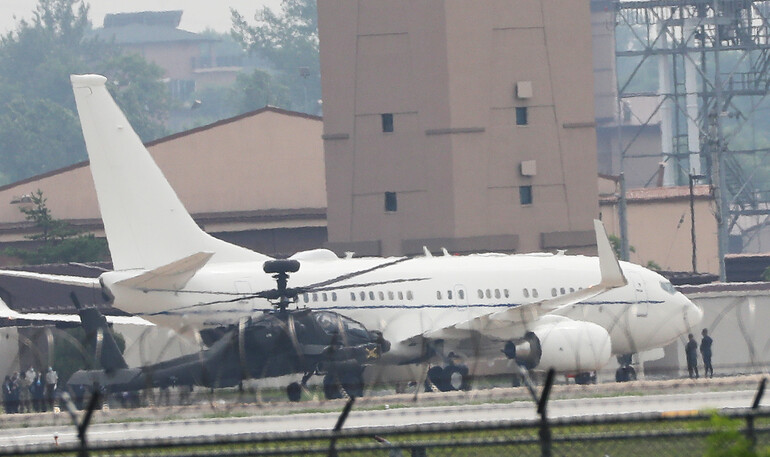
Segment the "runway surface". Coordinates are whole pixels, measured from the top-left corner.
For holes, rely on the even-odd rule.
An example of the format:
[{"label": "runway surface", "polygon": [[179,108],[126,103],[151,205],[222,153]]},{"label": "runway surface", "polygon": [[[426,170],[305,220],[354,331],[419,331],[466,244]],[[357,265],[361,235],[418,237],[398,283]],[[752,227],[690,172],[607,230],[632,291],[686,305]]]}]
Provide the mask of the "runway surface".
[{"label": "runway surface", "polygon": [[[219,435],[236,436],[252,436],[299,431],[332,430],[345,402],[323,402],[330,412],[295,412],[303,406],[293,406],[294,411],[280,411],[280,407],[253,407],[239,410],[238,414],[254,414],[247,417],[204,419],[192,417],[184,420],[163,420],[162,410],[154,409],[155,417],[143,422],[107,423],[130,417],[130,411],[116,410],[98,413],[100,423],[92,424],[88,431],[88,443],[105,445],[127,440],[153,442],[164,440],[184,441],[188,439],[214,438]],[[386,398],[378,404],[369,400],[356,405],[345,423],[345,429],[386,427],[412,425],[453,424],[472,422],[494,422],[516,420],[530,420],[538,418],[535,404],[518,389],[506,389],[500,397],[489,394],[485,396],[459,393],[448,395],[435,394],[434,400],[452,403],[469,403],[473,404],[436,404],[425,406],[410,406],[406,396]],[[593,386],[597,393],[579,389],[573,391],[595,396],[555,399],[548,402],[548,414],[550,418],[642,413],[685,414],[700,410],[750,407],[756,391],[743,388],[736,390],[643,394],[633,391],[614,395],[609,384],[604,389],[600,386]],[[56,441],[61,445],[71,445],[78,442],[76,430],[65,413],[58,413],[55,425],[34,426],[6,423],[0,431],[0,448],[51,446]],[[770,406],[770,399],[763,399],[761,406]],[[172,417],[181,410],[168,410]],[[389,400],[400,401],[391,406]],[[508,395],[506,391],[512,391],[517,395]],[[667,388],[664,384],[658,390]]]}]

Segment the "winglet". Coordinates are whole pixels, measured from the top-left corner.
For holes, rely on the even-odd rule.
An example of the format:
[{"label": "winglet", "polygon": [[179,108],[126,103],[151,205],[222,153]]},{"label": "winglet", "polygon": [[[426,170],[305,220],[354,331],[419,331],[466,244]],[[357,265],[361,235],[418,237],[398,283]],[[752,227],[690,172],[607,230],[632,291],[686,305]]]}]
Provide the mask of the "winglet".
[{"label": "winglet", "polygon": [[617,258],[607,236],[603,223],[595,218],[594,224],[601,275],[601,284],[607,287],[622,287],[628,283],[621,269]]}]

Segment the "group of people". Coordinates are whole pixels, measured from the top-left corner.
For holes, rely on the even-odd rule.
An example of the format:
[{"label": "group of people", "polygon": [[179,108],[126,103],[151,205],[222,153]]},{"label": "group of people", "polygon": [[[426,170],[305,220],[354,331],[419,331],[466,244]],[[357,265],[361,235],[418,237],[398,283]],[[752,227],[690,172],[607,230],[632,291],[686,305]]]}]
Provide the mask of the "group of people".
[{"label": "group of people", "polygon": [[6,376],[2,385],[3,406],[6,413],[19,413],[42,412],[53,410],[55,399],[55,393],[58,382],[58,374],[50,366],[45,373],[39,372],[31,365],[26,371],[15,372],[10,376]]},{"label": "group of people", "polygon": [[[701,333],[702,337],[700,348],[700,352],[703,360],[704,368],[704,377],[713,377],[712,356],[712,348],[713,340],[708,334],[708,330],[704,328]],[[692,378],[699,378],[697,359],[698,345],[692,333],[690,333],[685,348],[689,377]]]}]

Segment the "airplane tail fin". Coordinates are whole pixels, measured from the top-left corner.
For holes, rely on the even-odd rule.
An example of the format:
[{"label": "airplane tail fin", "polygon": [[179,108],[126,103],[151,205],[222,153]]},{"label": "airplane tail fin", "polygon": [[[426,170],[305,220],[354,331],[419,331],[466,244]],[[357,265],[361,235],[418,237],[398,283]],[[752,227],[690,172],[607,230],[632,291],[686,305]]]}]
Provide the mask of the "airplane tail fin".
[{"label": "airplane tail fin", "polygon": [[108,372],[128,367],[110,329],[105,317],[94,307],[83,307],[80,303],[73,291],[69,296],[78,310],[82,326],[88,339],[94,341],[95,353],[95,357],[103,369]]},{"label": "airplane tail fin", "polygon": [[71,80],[81,124],[86,144],[102,217],[115,270],[138,269],[154,269],[200,252],[214,252],[211,262],[234,261],[266,261],[269,257],[217,239],[201,230],[186,210],[118,106],[107,90],[105,77],[97,75],[72,75]]}]

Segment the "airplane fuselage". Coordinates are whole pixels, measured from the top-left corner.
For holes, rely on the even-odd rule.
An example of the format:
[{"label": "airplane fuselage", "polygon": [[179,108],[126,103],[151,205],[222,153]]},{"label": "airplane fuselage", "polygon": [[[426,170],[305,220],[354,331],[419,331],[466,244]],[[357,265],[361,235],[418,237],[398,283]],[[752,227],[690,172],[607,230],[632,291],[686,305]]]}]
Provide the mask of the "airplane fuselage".
[{"label": "airplane fuselage", "polygon": [[[381,331],[387,340],[404,342],[393,347],[384,360],[398,361],[418,359],[426,349],[410,340],[429,331],[499,311],[565,295],[599,282],[598,258],[555,254],[530,254],[522,255],[478,254],[466,256],[446,256],[414,258],[335,284],[333,290],[299,294],[296,306],[334,310],[360,322],[369,329]],[[248,297],[254,293],[275,288],[275,279],[263,272],[261,262],[214,263],[202,267],[180,291],[140,290],[115,283],[144,271],[108,272],[101,279],[114,296],[115,307],[184,333],[193,329],[231,324],[244,316],[271,309],[269,301]],[[589,300],[559,308],[553,314],[603,327],[611,337],[611,354],[633,353],[670,344],[699,320],[699,310],[663,277],[638,265],[622,262],[621,266],[629,284],[603,293]],[[372,258],[338,259],[330,253],[317,252],[302,260],[302,268],[289,278],[289,287],[300,287],[377,266],[394,259]],[[533,315],[531,321],[485,330],[485,340],[502,342],[520,337],[539,321]],[[474,346],[475,356],[500,356],[500,345]],[[442,338],[447,348],[462,348],[463,338],[454,339]]]}]

